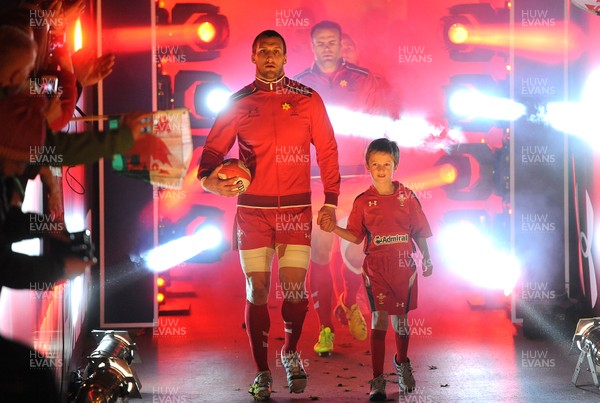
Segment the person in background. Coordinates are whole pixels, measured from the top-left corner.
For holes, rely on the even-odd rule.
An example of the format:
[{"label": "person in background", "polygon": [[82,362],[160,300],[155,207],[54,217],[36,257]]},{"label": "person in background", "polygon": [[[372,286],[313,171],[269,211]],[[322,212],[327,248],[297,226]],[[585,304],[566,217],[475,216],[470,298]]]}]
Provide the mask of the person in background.
[{"label": "person in background", "polygon": [[[324,20],[314,25],[310,31],[314,61],[311,66],[295,76],[296,80],[316,90],[322,97],[328,109],[332,107],[342,107],[347,111],[351,111],[375,115],[388,113],[384,94],[377,80],[369,70],[348,62],[341,55],[342,28],[336,22]],[[320,322],[320,334],[313,350],[320,355],[329,355],[334,351],[335,330],[332,318],[333,312],[342,325],[348,325],[350,332],[355,339],[362,341],[367,340],[367,325],[357,302],[357,293],[360,287],[360,276],[346,264],[342,264],[341,271],[344,289],[335,299],[338,305],[332,310],[332,302],[334,294],[334,272],[341,269],[333,265],[332,253],[334,244],[333,235],[314,230],[312,237],[313,244],[309,276],[311,297]],[[352,184],[358,171],[362,169],[362,157],[357,157],[356,149],[364,150],[368,142],[359,136],[353,136],[340,141],[337,133],[340,150],[340,166],[355,166],[357,171],[348,176],[349,180],[343,178],[342,189]],[[349,211],[351,202],[340,201],[340,211]],[[360,249],[352,245],[347,249],[347,253],[360,254]],[[338,214],[342,218],[346,214]]]},{"label": "person in background", "polygon": [[[76,277],[89,268],[93,262],[74,255],[27,256],[10,250],[12,243],[30,236],[29,216],[21,211],[22,191],[17,177],[23,174],[34,151],[44,144],[46,135],[45,122],[46,100],[30,97],[21,91],[33,66],[36,54],[36,47],[31,37],[14,27],[0,26],[0,288],[30,289],[33,284],[49,283]],[[0,337],[0,352],[4,365],[0,365],[0,388],[3,400],[14,402],[42,402],[57,403],[61,401],[53,368],[35,368],[30,365],[32,355],[43,360],[43,355],[20,343]]]}]

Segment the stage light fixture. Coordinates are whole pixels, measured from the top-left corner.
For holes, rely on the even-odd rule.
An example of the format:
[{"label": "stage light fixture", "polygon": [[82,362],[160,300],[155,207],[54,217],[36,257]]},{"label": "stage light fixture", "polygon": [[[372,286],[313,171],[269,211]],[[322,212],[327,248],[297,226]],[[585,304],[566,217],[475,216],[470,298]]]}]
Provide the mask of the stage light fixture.
[{"label": "stage light fixture", "polygon": [[450,127],[469,132],[487,132],[494,127],[506,128],[513,121],[517,120],[526,113],[526,106],[509,99],[508,83],[504,81],[496,82],[490,75],[476,74],[459,74],[450,77],[448,85],[444,87],[447,119]]},{"label": "stage light fixture", "polygon": [[199,115],[204,116],[215,117],[226,105],[231,94],[231,90],[223,84],[219,82],[206,83],[206,82],[197,85],[194,92],[194,100],[195,110]]},{"label": "stage light fixture", "polygon": [[[192,128],[211,128],[219,110],[224,107],[229,97],[230,91],[221,81],[221,76],[213,72],[205,71],[197,71],[181,70],[175,76],[174,83],[174,94],[173,99],[175,107],[187,108],[194,111],[190,115],[190,123]],[[188,98],[187,94],[193,87],[194,108],[189,107],[186,101]]]},{"label": "stage light fixture", "polygon": [[211,4],[201,3],[177,3],[171,10],[170,21],[168,11],[157,4],[156,19],[159,29],[158,43],[169,41],[173,38],[179,38],[183,43],[179,44],[171,43],[169,45],[178,45],[177,52],[179,53],[177,59],[192,62],[212,60],[220,56],[219,49],[225,48],[229,42],[230,31],[227,17],[219,13],[220,8]]},{"label": "stage light fixture", "polygon": [[166,272],[157,277],[157,289],[158,287],[157,296],[157,303],[160,305],[164,305],[166,302],[166,288],[169,281],[168,278],[168,272]]},{"label": "stage light fixture", "polygon": [[[193,205],[185,217],[172,220],[164,216],[159,219],[159,245],[152,249],[141,254],[141,258],[148,269],[157,272],[163,272],[185,262],[202,263],[208,263],[220,260],[222,255],[229,247],[223,234],[224,222],[224,211],[216,207],[204,205]],[[164,273],[160,276],[168,274]]]},{"label": "stage light fixture", "polygon": [[[475,3],[473,4],[459,4],[449,8],[449,15],[442,18],[444,41],[449,52],[450,58],[453,60],[463,62],[489,62],[498,51],[486,46],[486,37],[494,33],[489,31],[490,27],[496,26],[500,30],[504,24],[508,25],[509,19],[508,9],[501,9],[497,10],[492,7],[490,3]],[[487,28],[486,32],[481,28]]]},{"label": "stage light fixture", "polygon": [[487,200],[492,193],[494,189],[495,158],[491,150],[486,144],[476,143],[468,143],[451,146],[445,154],[441,156],[435,164],[437,166],[448,164],[452,166],[456,171],[456,179],[451,183],[441,186],[445,191],[448,198],[455,200],[471,201],[474,200]]},{"label": "stage light fixture", "polygon": [[580,353],[572,379],[572,383],[577,386],[577,380],[580,373],[583,362],[587,359],[590,372],[595,386],[600,387],[600,382],[598,377],[597,366],[600,366],[600,316],[593,318],[579,319],[573,338],[571,349],[575,346],[580,350]]},{"label": "stage light fixture", "polygon": [[98,346],[88,357],[88,363],[83,375],[83,381],[76,395],[75,403],[100,402],[115,402],[121,399],[136,398],[142,398],[141,391],[142,386],[137,375],[130,365],[136,358],[137,346],[132,341],[127,331],[105,330],[95,330],[91,332],[98,341]]}]

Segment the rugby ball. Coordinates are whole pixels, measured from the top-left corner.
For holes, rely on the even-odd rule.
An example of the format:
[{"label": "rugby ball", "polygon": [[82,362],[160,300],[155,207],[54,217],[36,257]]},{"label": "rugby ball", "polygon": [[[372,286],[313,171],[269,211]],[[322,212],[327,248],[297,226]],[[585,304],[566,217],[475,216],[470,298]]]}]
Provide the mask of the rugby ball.
[{"label": "rugby ball", "polygon": [[240,160],[235,158],[231,158],[223,161],[222,166],[217,173],[218,178],[222,180],[238,177],[238,181],[234,182],[239,185],[239,192],[240,194],[246,191],[252,180],[251,174],[249,168]]},{"label": "rugby ball", "polygon": [[588,0],[571,0],[572,4],[579,8],[596,15],[600,15],[600,1]]}]

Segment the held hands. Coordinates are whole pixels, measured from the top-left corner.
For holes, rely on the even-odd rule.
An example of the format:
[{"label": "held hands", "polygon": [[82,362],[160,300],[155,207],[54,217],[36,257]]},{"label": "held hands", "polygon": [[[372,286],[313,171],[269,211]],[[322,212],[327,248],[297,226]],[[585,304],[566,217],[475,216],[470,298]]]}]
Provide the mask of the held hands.
[{"label": "held hands", "polygon": [[206,177],[201,183],[204,190],[211,193],[223,196],[230,197],[237,197],[240,193],[240,187],[236,183],[240,177],[234,177],[226,179],[221,179],[217,176],[220,169],[223,165],[221,164],[212,171],[210,175]]},{"label": "held hands", "polygon": [[335,229],[337,221],[336,218],[335,208],[328,206],[323,206],[318,213],[317,219],[317,223],[320,227],[320,229],[326,232],[331,232]]}]

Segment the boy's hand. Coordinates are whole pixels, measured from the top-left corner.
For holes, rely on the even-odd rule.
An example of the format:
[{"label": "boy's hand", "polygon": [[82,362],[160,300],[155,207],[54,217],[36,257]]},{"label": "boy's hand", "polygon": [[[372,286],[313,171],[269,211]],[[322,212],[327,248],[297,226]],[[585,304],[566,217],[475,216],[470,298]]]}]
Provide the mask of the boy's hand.
[{"label": "boy's hand", "polygon": [[321,230],[328,232],[332,232],[335,228],[337,221],[334,207],[327,206],[323,206],[318,213],[317,219],[317,223],[320,227]]},{"label": "boy's hand", "polygon": [[319,225],[321,230],[328,232],[332,232],[331,231],[327,231],[331,228],[331,223],[332,221],[330,217],[331,216],[326,215],[320,220],[320,224]]},{"label": "boy's hand", "polygon": [[423,276],[426,277],[430,276],[433,272],[433,265],[430,258],[425,258],[424,256],[422,262],[423,272]]}]

